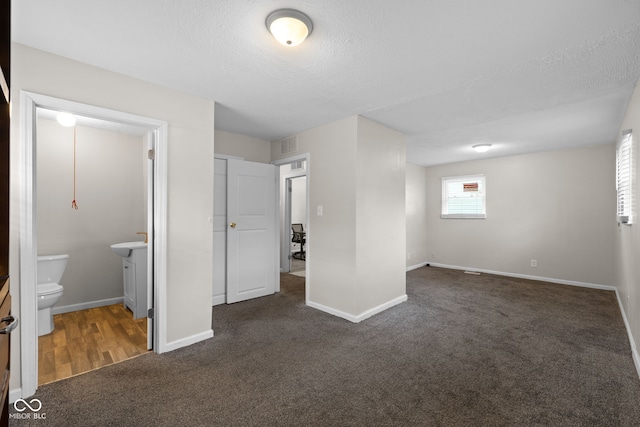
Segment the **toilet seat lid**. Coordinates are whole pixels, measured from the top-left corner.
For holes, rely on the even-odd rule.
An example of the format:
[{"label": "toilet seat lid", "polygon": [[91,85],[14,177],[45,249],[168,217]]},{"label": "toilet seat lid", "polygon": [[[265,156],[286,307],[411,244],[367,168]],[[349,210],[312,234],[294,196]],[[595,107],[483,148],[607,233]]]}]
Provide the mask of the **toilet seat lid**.
[{"label": "toilet seat lid", "polygon": [[46,284],[41,284],[37,286],[37,293],[39,296],[52,294],[63,291],[63,286],[60,285],[56,283],[48,283]]}]

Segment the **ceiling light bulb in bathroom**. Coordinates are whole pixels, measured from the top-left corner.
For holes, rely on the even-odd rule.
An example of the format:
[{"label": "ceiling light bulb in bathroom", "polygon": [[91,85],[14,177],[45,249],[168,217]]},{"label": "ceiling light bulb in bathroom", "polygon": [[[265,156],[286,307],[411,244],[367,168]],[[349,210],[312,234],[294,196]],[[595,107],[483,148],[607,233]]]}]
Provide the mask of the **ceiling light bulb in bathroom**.
[{"label": "ceiling light bulb in bathroom", "polygon": [[76,123],[76,119],[74,115],[70,113],[62,112],[58,114],[56,118],[59,124],[66,127],[71,127],[75,125]]},{"label": "ceiling light bulb in bathroom", "polygon": [[487,152],[492,146],[492,144],[476,144],[478,145],[473,145],[472,147],[476,152],[481,153]]},{"label": "ceiling light bulb in bathroom", "polygon": [[303,13],[292,9],[280,9],[269,14],[266,20],[266,25],[269,30],[277,41],[286,46],[295,46],[301,43],[311,34],[313,27],[312,23],[309,17]]}]

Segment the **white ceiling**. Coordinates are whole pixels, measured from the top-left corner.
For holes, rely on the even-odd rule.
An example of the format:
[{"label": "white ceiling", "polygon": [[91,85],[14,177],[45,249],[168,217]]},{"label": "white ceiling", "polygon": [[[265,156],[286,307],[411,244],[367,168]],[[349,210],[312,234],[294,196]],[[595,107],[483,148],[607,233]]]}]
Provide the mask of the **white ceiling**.
[{"label": "white ceiling", "polygon": [[[300,0],[294,1],[268,0],[23,0],[13,1],[13,41],[216,101],[216,128],[272,141],[357,113],[407,135],[407,154],[409,162],[425,165],[613,142],[640,71],[640,0]],[[290,6],[309,14],[315,27],[307,41],[294,49],[279,45],[269,34],[263,22],[272,10]],[[495,149],[480,156],[469,148],[475,143],[492,143]]]}]

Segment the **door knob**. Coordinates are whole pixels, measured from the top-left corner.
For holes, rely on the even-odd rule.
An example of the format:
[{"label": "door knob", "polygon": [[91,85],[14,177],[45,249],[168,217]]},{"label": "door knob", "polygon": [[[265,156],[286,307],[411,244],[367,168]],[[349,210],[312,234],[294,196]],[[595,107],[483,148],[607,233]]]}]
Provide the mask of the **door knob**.
[{"label": "door knob", "polygon": [[238,225],[234,222],[232,222],[228,225],[232,228],[236,228],[236,225]]},{"label": "door knob", "polygon": [[18,326],[18,319],[13,316],[8,316],[8,317],[1,318],[0,323],[7,323],[9,324],[5,327],[0,329],[0,334],[8,334]]}]

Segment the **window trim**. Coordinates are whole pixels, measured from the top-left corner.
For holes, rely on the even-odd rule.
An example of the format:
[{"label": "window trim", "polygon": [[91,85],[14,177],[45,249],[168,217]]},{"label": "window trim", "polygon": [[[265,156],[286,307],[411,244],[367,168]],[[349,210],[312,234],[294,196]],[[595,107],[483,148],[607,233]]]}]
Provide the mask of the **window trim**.
[{"label": "window trim", "polygon": [[[471,174],[469,175],[452,176],[446,177],[441,177],[441,210],[440,215],[441,219],[486,219],[487,214],[486,203],[487,192],[486,177],[484,174]],[[447,202],[449,198],[447,194],[447,184],[454,182],[480,182],[482,189],[482,213],[451,213],[445,212],[448,205]]]}]

